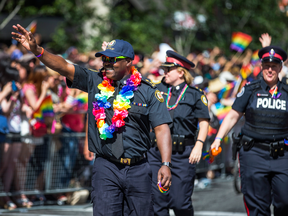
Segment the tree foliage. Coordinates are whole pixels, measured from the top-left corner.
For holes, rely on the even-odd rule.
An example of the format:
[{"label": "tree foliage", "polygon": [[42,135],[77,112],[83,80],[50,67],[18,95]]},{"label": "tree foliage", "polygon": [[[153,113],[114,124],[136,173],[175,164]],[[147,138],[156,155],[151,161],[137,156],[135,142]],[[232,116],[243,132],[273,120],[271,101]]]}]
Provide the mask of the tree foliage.
[{"label": "tree foliage", "polygon": [[[174,47],[179,47],[176,43],[181,43],[182,48],[180,52],[185,55],[190,51],[210,49],[214,46],[218,46],[227,52],[231,52],[229,48],[232,32],[239,31],[246,33],[252,36],[253,40],[249,47],[254,50],[259,49],[261,45],[258,39],[262,33],[269,33],[272,37],[272,44],[278,45],[288,49],[287,30],[288,17],[283,14],[279,9],[277,0],[205,0],[161,0],[164,7],[160,8],[151,0],[148,9],[144,11],[140,11],[133,7],[129,1],[121,1],[116,5],[111,5],[111,12],[105,21],[108,28],[102,29],[101,36],[107,35],[111,38],[117,38],[124,39],[130,42],[136,50],[146,53],[151,53],[162,42],[167,42]],[[197,24],[195,30],[188,30],[176,31],[171,28],[174,22],[173,15],[175,11],[184,11],[189,12]],[[200,22],[198,18],[200,14],[206,18],[206,22]]]},{"label": "tree foliage", "polygon": [[[89,2],[92,0],[29,0],[25,0],[24,4],[19,11],[18,15],[23,18],[30,17],[51,16],[62,17],[64,21],[57,29],[53,36],[53,40],[49,44],[50,47],[57,52],[60,52],[67,49],[70,46],[77,46],[78,48],[83,50],[85,47],[85,38],[83,34],[83,24],[93,16],[93,8],[89,7]],[[17,4],[18,0],[8,0],[3,12],[10,13]]]},{"label": "tree foliage", "polygon": [[[139,0],[140,3],[145,4],[145,10],[139,10],[128,0],[103,0],[110,9],[110,13],[105,16],[101,16],[95,13],[93,8],[88,5],[93,0],[25,0],[25,4],[18,13],[21,17],[36,16],[58,16],[63,17],[65,21],[57,30],[50,45],[56,51],[63,51],[72,45],[84,50],[89,40],[93,43],[89,48],[100,49],[103,40],[111,40],[116,38],[127,40],[132,44],[136,51],[151,54],[158,46],[161,42],[167,42],[181,53],[185,55],[192,51],[210,49],[214,46],[218,46],[227,52],[231,52],[229,48],[232,32],[239,31],[246,33],[252,36],[253,40],[249,47],[254,50],[260,48],[260,44],[258,39],[262,33],[269,33],[272,37],[272,44],[281,46],[287,50],[288,46],[288,28],[287,30],[288,17],[278,9],[278,0],[169,0]],[[185,30],[177,31],[173,28],[175,11],[189,12],[196,23],[196,28],[189,30]],[[91,31],[95,31],[99,34],[83,35],[83,27],[85,22],[92,20],[95,24],[92,26]],[[3,11],[9,14],[17,4],[18,0],[8,0]],[[204,22],[199,19],[199,15],[207,20]]]}]

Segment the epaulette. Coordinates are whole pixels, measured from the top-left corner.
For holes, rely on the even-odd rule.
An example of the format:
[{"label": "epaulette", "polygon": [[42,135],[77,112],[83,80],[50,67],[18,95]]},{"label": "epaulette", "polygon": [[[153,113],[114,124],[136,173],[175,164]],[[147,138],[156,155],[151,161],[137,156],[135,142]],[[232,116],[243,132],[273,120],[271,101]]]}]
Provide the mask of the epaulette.
[{"label": "epaulette", "polygon": [[152,83],[156,85],[161,83],[161,80],[150,80]]},{"label": "epaulette", "polygon": [[288,77],[286,76],[284,76],[281,81],[283,84],[288,85]]},{"label": "epaulette", "polygon": [[288,85],[287,84],[283,84],[282,87],[288,94]]},{"label": "epaulette", "polygon": [[283,77],[281,81],[282,83],[282,87],[287,93],[288,91],[288,77],[286,76],[284,77]]},{"label": "epaulette", "polygon": [[99,71],[94,69],[91,69],[89,68],[90,71],[97,72],[97,73],[101,71]]},{"label": "epaulette", "polygon": [[156,86],[151,80],[147,78],[143,78],[141,81],[147,84],[153,88],[156,88]]},{"label": "epaulette", "polygon": [[198,91],[202,93],[203,94],[204,94],[203,90],[197,87],[191,86],[189,86],[189,87]]},{"label": "epaulette", "polygon": [[260,84],[261,80],[254,80],[256,81],[249,82],[245,84],[245,88],[246,87],[253,89],[256,89],[261,87],[261,82]]}]

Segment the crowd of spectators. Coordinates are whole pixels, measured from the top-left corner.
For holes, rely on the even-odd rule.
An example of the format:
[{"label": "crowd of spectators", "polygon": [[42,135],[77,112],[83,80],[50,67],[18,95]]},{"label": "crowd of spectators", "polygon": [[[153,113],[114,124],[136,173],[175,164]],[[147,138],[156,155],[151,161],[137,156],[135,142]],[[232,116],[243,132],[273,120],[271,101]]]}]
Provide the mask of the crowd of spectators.
[{"label": "crowd of spectators", "polygon": [[[64,77],[42,64],[33,54],[29,53],[14,41],[10,47],[1,44],[0,55],[0,149],[0,190],[5,192],[18,191],[19,195],[11,197],[10,196],[0,197],[0,205],[7,209],[14,209],[18,207],[31,207],[38,201],[46,200],[45,194],[39,194],[28,197],[22,192],[29,189],[43,191],[45,187],[45,165],[51,142],[46,136],[31,136],[31,120],[48,95],[53,100],[53,115],[44,118],[42,122],[46,125],[44,134],[72,133],[85,132],[87,104],[82,104],[76,99],[88,97],[86,93],[76,90],[67,88]],[[186,57],[196,65],[190,72],[194,78],[192,85],[204,91],[207,97],[211,119],[208,137],[206,142],[209,147],[215,137],[223,116],[219,116],[219,103],[223,109],[231,106],[239,90],[245,83],[261,77],[260,61],[251,62],[253,51],[248,49],[243,53],[238,53],[228,56],[217,47],[196,52],[192,52]],[[75,165],[79,148],[87,160],[93,159],[85,144],[75,137],[61,137],[54,140],[57,163],[62,168],[55,171],[55,179],[54,184],[61,188],[69,187],[73,182],[72,176],[75,171]],[[169,44],[160,44],[159,49],[148,55],[136,53],[133,63],[143,75],[149,78],[156,83],[161,81],[164,74],[160,64],[165,60],[166,50],[174,50]],[[101,58],[95,58],[96,50],[89,53],[80,53],[76,47],[70,47],[62,56],[67,60],[79,65],[96,71],[102,67]],[[259,48],[270,45],[271,37],[267,34],[261,34]],[[55,192],[54,197],[57,201],[67,201],[67,194]],[[288,75],[287,62],[285,62],[280,78]],[[5,138],[5,127],[4,118],[6,118],[10,136]],[[233,167],[229,165],[231,156],[227,155],[227,167]],[[41,36],[37,35],[38,44],[41,44]],[[208,173],[209,178],[213,178],[214,173]],[[33,173],[34,177],[29,177],[28,173]],[[105,47],[106,41],[101,46]],[[222,94],[225,89],[227,94]]]}]

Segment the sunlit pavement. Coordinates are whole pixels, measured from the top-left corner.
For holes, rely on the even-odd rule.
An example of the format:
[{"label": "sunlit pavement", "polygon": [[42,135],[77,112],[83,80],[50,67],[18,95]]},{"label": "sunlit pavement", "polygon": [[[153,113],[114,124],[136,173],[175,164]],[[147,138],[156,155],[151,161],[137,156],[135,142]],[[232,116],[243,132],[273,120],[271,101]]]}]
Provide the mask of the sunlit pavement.
[{"label": "sunlit pavement", "polygon": [[[223,179],[219,179],[213,180],[209,186],[203,189],[198,188],[196,187],[192,197],[192,200],[195,212],[194,216],[246,216],[245,209],[243,203],[243,198],[241,194],[236,194],[233,188],[233,182],[231,178],[227,178]],[[23,208],[19,208],[13,211],[7,211],[3,209],[0,209],[0,215],[15,216],[60,216],[71,215],[92,216],[92,204],[87,204],[85,205],[81,205],[71,206],[67,205],[59,206],[50,206],[52,205],[44,206],[39,206],[28,209]],[[175,215],[171,209],[170,216]]]}]

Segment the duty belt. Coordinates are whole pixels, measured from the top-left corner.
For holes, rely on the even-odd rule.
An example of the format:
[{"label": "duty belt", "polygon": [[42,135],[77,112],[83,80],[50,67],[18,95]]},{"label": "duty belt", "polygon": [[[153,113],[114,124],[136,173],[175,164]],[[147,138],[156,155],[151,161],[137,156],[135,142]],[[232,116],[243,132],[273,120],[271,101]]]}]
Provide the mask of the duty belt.
[{"label": "duty belt", "polygon": [[[172,142],[172,151],[175,152],[183,152],[185,150],[185,146],[191,146],[195,144],[194,138],[191,138],[185,137],[185,135],[172,134],[171,136]],[[155,134],[150,134],[151,138],[152,147],[153,147],[157,146],[157,142]]]},{"label": "duty belt", "polygon": [[254,146],[261,149],[268,151],[269,151],[271,156],[276,158],[278,156],[283,156],[285,150],[288,151],[288,146],[284,144],[284,140],[280,140],[282,141],[277,141],[269,143],[267,143],[259,142],[255,141]]},{"label": "duty belt", "polygon": [[112,157],[100,156],[104,158],[105,158],[110,161],[119,163],[125,165],[129,165],[127,166],[133,165],[139,162],[145,158],[146,158],[146,155],[141,156],[132,158],[121,158],[117,159]]}]

